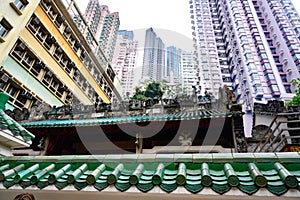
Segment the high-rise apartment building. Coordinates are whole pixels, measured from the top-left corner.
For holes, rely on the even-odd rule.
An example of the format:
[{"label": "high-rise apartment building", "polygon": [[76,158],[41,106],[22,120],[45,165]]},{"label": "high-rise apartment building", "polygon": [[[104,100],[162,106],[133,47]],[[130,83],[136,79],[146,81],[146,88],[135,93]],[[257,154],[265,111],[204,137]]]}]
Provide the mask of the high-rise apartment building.
[{"label": "high-rise apartment building", "polygon": [[163,71],[165,67],[165,45],[161,39],[161,38],[157,37],[156,33],[154,32],[153,28],[150,28],[146,30],[144,49],[143,63],[142,74],[142,79],[148,79],[157,81],[158,80],[162,80],[163,78]]},{"label": "high-rise apartment building", "polygon": [[294,96],[293,92],[297,87],[289,83],[294,79],[300,77],[300,44],[298,36],[298,30],[296,25],[299,18],[290,0],[190,0],[192,24],[194,38],[199,67],[199,74],[201,79],[201,83],[205,90],[212,92],[214,96],[218,95],[216,89],[223,85],[229,86],[234,92],[237,98],[238,102],[243,104],[244,110],[251,111],[255,102],[264,102],[275,99],[288,101]]},{"label": "high-rise apartment building", "polygon": [[122,35],[123,37],[124,38],[129,40],[133,40],[134,39],[134,35],[133,31],[121,30],[119,30],[118,33],[118,35]]},{"label": "high-rise apartment building", "polygon": [[[72,14],[78,7],[73,0],[68,3],[59,0],[55,1],[42,0],[40,1],[15,1],[5,0],[1,2],[0,13],[2,14],[0,18],[0,62],[1,66],[0,71],[0,91],[9,95],[9,104],[10,109],[21,109],[25,108],[29,109],[36,103],[46,103],[52,106],[59,106],[71,104],[75,99],[84,105],[93,105],[98,97],[104,102],[110,103],[113,96],[120,97],[117,80],[109,64],[101,53],[94,54],[90,42],[95,43],[98,47],[96,39],[86,40],[87,33],[91,34],[88,28],[84,34],[81,32]],[[79,17],[84,21],[83,16],[77,15]]]},{"label": "high-rise apartment building", "polygon": [[196,59],[194,54],[193,52],[183,51],[181,55],[180,75],[180,84],[182,91],[183,94],[190,95],[194,94],[194,92],[195,92],[193,87],[198,85],[198,79],[196,67],[197,67],[196,63]]},{"label": "high-rise apartment building", "polygon": [[174,84],[178,84],[179,82],[180,70],[181,58],[182,50],[174,46],[171,46],[166,48],[166,64],[164,70],[164,79],[168,81],[169,83]]},{"label": "high-rise apartment building", "polygon": [[137,85],[137,80],[134,78],[138,78],[137,71],[138,47],[138,41],[134,40],[133,39],[133,31],[130,31],[122,30],[118,32],[118,36],[115,49],[114,56],[112,62],[112,66],[117,76],[121,81],[122,85],[122,97],[125,98],[129,95],[133,95],[134,90]]},{"label": "high-rise apartment building", "polygon": [[120,24],[119,15],[119,13],[117,12],[110,13],[107,6],[101,6],[101,16],[103,19],[103,23],[101,26],[101,31],[99,43],[101,48],[103,51],[109,62],[111,62],[114,54],[115,45],[116,45],[117,36]]},{"label": "high-rise apartment building", "polygon": [[101,8],[99,3],[98,0],[90,0],[86,8],[84,16],[86,21],[89,23],[89,28],[90,26],[91,31],[99,41],[100,38],[100,35],[102,30],[101,29]]},{"label": "high-rise apartment building", "polygon": [[[89,2],[86,8],[85,13],[85,20],[94,36],[98,41],[99,43],[98,51],[99,47],[107,59],[108,62],[111,62],[114,54],[114,51],[116,43],[117,36],[120,24],[119,15],[119,13],[117,12],[110,13],[109,8],[107,5],[100,5],[99,0],[89,0]],[[82,21],[79,22],[82,23]]]}]

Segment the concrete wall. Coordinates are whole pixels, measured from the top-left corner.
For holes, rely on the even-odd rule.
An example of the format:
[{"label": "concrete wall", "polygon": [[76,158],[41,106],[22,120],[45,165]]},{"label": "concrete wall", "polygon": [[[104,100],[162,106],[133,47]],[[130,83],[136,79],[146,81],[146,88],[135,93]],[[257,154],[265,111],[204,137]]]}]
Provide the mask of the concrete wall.
[{"label": "concrete wall", "polygon": [[3,17],[11,24],[13,28],[12,29],[4,38],[5,41],[2,43],[0,43],[0,64],[3,64],[2,63],[17,40],[21,32],[24,28],[26,24],[38,5],[40,1],[41,0],[30,0],[28,1],[28,5],[22,10],[22,14],[20,15],[14,10],[10,4],[10,3],[14,1],[8,0],[1,0],[0,13],[0,19]]}]

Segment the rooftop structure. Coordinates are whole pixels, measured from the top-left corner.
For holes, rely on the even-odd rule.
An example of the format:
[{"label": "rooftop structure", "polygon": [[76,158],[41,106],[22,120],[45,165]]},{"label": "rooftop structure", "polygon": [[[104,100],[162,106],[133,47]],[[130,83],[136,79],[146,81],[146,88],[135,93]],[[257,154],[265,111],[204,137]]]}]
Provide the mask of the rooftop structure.
[{"label": "rooftop structure", "polygon": [[0,93],[0,156],[13,156],[12,149],[23,147],[24,148],[29,148],[32,144],[32,140],[36,137],[28,131],[26,129],[13,119],[4,112],[5,108],[5,105],[9,98],[9,96],[1,92]]},{"label": "rooftop structure", "polygon": [[0,157],[0,189],[2,197],[10,200],[12,195],[20,193],[29,192],[41,199],[50,196],[56,199],[62,199],[69,198],[76,199],[93,197],[115,199],[121,197],[125,199],[141,198],[150,199],[154,197],[164,199],[193,199],[197,198],[230,199],[267,199],[274,198],[279,199],[298,198],[300,194],[299,183],[300,155],[296,153],[279,153],[255,154],[224,153],[220,154],[153,154],[131,155],[62,156],[32,157]]}]

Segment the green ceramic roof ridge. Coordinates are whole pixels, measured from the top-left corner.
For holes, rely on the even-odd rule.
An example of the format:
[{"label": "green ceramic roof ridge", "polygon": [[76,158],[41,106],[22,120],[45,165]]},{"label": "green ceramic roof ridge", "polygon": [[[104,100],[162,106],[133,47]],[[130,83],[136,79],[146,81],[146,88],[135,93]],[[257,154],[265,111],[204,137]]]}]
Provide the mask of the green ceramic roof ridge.
[{"label": "green ceramic roof ridge", "polygon": [[47,120],[26,122],[21,125],[28,128],[31,127],[45,127],[68,126],[79,126],[100,125],[104,125],[120,123],[146,122],[149,121],[172,121],[182,119],[180,120],[191,119],[199,119],[217,117],[231,117],[231,113],[224,113],[217,110],[213,111],[209,111],[203,112],[198,110],[198,111],[184,113],[166,114],[152,115],[126,116],[115,117],[103,118],[94,118],[72,119],[67,119]]},{"label": "green ceramic roof ridge", "polygon": [[280,152],[278,153],[223,153],[219,153],[197,154],[199,153],[183,154],[178,153],[172,154],[121,154],[87,155],[74,155],[52,156],[10,156],[8,157],[0,156],[0,161],[5,161],[15,162],[13,161],[22,162],[22,161],[29,162],[37,162],[35,161],[44,162],[54,162],[65,163],[63,162],[74,163],[83,162],[87,161],[91,163],[97,163],[101,162],[108,163],[119,163],[120,161],[124,163],[135,163],[139,162],[144,163],[172,163],[176,162],[191,163],[253,163],[266,163],[270,162],[289,163],[300,163],[300,154],[293,152]]},{"label": "green ceramic roof ridge", "polygon": [[[225,160],[221,162],[220,157],[215,156],[216,162],[212,154],[212,160],[209,160],[204,156],[201,163],[198,156],[197,160],[190,159],[194,154],[190,156],[184,156],[180,159],[169,162],[171,160],[163,161],[164,156],[148,160],[144,159],[144,162],[139,162],[138,159],[142,160],[143,154],[128,157],[131,161],[126,162],[126,155],[119,155],[93,156],[89,155],[77,156],[36,156],[0,157],[0,180],[7,189],[15,185],[19,185],[25,189],[31,185],[35,185],[41,189],[53,184],[59,191],[69,185],[73,185],[76,190],[81,190],[89,185],[100,191],[112,185],[121,192],[128,190],[131,186],[135,185],[141,192],[148,192],[155,186],[159,187],[167,193],[171,193],[179,187],[183,187],[188,191],[195,194],[201,192],[204,187],[210,188],[221,195],[229,191],[233,188],[238,189],[246,194],[251,195],[260,189],[265,188],[270,192],[278,196],[282,195],[291,189],[300,191],[300,158],[291,160],[286,158],[294,156],[297,154],[284,153],[268,154],[261,154],[259,158],[254,155],[248,153],[245,157],[249,157],[250,162],[246,161],[236,161],[232,159]],[[179,158],[179,154],[165,154],[175,158]],[[230,158],[230,154],[223,154],[224,157]],[[145,158],[151,158],[146,153]],[[285,159],[280,161],[283,156]],[[255,159],[251,159],[252,155]],[[268,157],[269,161],[265,161]]]},{"label": "green ceramic roof ridge", "polygon": [[36,137],[34,135],[24,128],[24,127],[9,116],[2,110],[0,110],[0,129],[4,130],[6,129],[10,130],[13,134],[15,136],[21,136],[25,142],[27,142],[32,140]]}]

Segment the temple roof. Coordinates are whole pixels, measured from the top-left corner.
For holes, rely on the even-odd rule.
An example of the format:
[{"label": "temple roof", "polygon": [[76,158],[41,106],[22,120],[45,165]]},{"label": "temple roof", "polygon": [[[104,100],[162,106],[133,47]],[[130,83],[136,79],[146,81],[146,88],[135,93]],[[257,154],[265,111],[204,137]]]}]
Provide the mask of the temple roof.
[{"label": "temple roof", "polygon": [[51,127],[60,127],[79,126],[102,125],[106,125],[126,123],[146,122],[151,121],[160,121],[183,120],[197,119],[212,118],[218,118],[231,117],[233,113],[227,113],[221,112],[217,110],[195,110],[197,111],[172,114],[147,115],[141,116],[127,116],[117,117],[97,118],[97,113],[95,113],[94,117],[85,118],[79,119],[62,119],[46,120],[40,121],[26,122],[22,124],[25,128],[30,128]]},{"label": "temple roof", "polygon": [[[28,131],[21,125],[9,116],[2,110],[0,110],[0,130],[3,131],[16,139],[23,141],[28,144],[31,144],[31,142],[35,137],[33,134]],[[7,140],[12,140],[12,138],[8,139],[5,137],[7,141],[8,143],[9,141]],[[0,136],[0,140],[1,142],[1,138]],[[8,133],[7,131],[8,129]]]},{"label": "temple roof", "polygon": [[104,190],[108,187],[114,186],[119,192],[124,192],[135,186],[141,193],[147,193],[155,187],[158,187],[167,193],[171,193],[178,188],[183,188],[187,191],[195,194],[200,193],[205,188],[210,188],[214,191],[220,194],[224,194],[235,188],[248,195],[251,195],[264,188],[275,195],[281,196],[291,189],[300,192],[300,153],[295,153],[221,153],[217,154],[143,154],[79,156],[42,156],[32,157],[28,156],[0,157],[0,184],[6,188],[10,188],[14,186],[20,186],[24,189],[34,186],[42,190],[47,190],[47,187],[55,186],[56,190],[62,190],[63,188],[73,186],[74,190],[83,190],[90,185],[98,191]]}]

